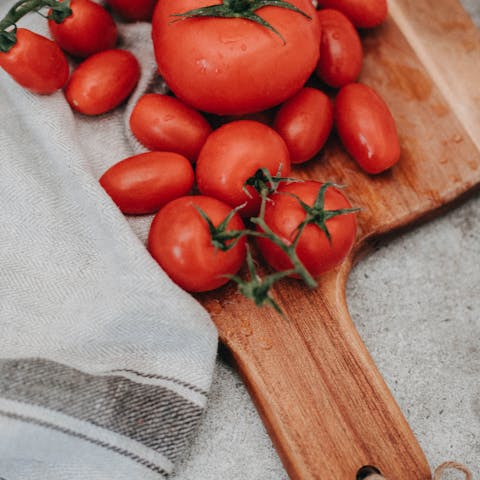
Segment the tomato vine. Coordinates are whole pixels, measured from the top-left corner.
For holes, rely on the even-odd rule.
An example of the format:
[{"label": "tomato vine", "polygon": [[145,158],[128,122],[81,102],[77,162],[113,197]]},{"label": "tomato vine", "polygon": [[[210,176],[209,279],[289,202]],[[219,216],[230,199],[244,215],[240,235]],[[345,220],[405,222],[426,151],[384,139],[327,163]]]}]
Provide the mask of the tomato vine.
[{"label": "tomato vine", "polygon": [[359,208],[349,208],[330,210],[325,209],[325,194],[328,188],[333,187],[340,188],[342,187],[331,182],[325,182],[320,189],[312,207],[302,201],[298,196],[287,193],[298,201],[305,213],[305,218],[297,227],[294,238],[291,242],[287,242],[274,232],[265,221],[265,209],[271,195],[277,192],[279,185],[283,183],[301,182],[301,180],[277,176],[272,176],[267,168],[261,168],[245,182],[245,187],[249,186],[255,188],[261,198],[261,207],[258,215],[250,218],[250,222],[259,228],[254,230],[250,229],[226,231],[226,227],[233,215],[241,209],[243,205],[233,209],[219,226],[215,227],[206,214],[198,208],[197,209],[209,226],[212,243],[218,250],[225,251],[231,248],[243,237],[262,238],[267,239],[280,248],[289,258],[292,268],[272,273],[261,278],[258,274],[250,251],[247,247],[247,263],[250,280],[245,280],[237,275],[232,275],[228,277],[236,283],[240,292],[246,297],[252,300],[258,306],[269,305],[282,314],[281,309],[271,295],[271,289],[276,282],[288,276],[298,276],[310,288],[315,288],[318,284],[300,259],[297,253],[297,247],[303,232],[307,225],[314,224],[324,232],[327,239],[331,243],[331,236],[326,223],[330,219],[337,216],[359,212]]},{"label": "tomato vine", "polygon": [[35,12],[41,14],[41,10],[48,7],[50,10],[47,17],[57,23],[61,23],[73,13],[70,7],[70,0],[66,0],[61,2],[57,0],[20,0],[12,6],[5,16],[0,22],[0,51],[5,53],[9,52],[16,43],[16,25],[18,21],[30,12]]}]

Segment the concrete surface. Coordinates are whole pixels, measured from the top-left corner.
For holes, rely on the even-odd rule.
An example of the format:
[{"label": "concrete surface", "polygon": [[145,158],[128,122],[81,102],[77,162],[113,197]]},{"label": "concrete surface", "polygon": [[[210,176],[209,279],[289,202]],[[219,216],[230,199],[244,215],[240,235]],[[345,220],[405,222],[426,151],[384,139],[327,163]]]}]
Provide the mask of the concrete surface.
[{"label": "concrete surface", "polygon": [[[350,312],[367,346],[415,433],[432,467],[446,460],[455,460],[468,464],[477,480],[480,476],[480,195],[476,195],[466,203],[440,218],[422,226],[384,245],[358,265],[351,275],[347,293]],[[287,476],[239,377],[224,361],[219,360],[208,410],[189,456],[179,469],[175,480],[288,480]],[[464,4],[480,26],[480,0],[463,0]],[[445,480],[463,479],[462,474],[445,474]]]}]

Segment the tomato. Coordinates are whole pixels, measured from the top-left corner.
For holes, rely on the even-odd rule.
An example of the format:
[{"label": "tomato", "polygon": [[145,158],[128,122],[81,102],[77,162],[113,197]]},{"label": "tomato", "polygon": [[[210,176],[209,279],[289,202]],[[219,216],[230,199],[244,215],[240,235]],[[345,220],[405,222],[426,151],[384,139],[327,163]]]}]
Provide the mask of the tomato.
[{"label": "tomato", "polygon": [[[212,290],[228,282],[226,275],[233,275],[238,271],[244,262],[246,250],[244,237],[234,247],[227,251],[222,251],[214,246],[207,222],[200,214],[196,207],[199,207],[217,227],[229,214],[231,210],[229,206],[214,198],[203,196],[185,196],[172,201],[162,208],[155,217],[152,223],[148,239],[148,246],[150,253],[175,283],[187,291],[196,292]],[[227,226],[227,231],[234,230],[242,230],[244,226],[239,214],[234,214]]]},{"label": "tomato", "polygon": [[[222,115],[236,115],[264,110],[280,103],[290,97],[301,88],[314,70],[319,56],[320,32],[315,10],[309,0],[291,0],[290,3],[309,15],[310,19],[297,12],[276,6],[267,6],[255,11],[257,15],[272,25],[283,38],[263,26],[243,18],[189,18],[176,21],[174,15],[221,2],[214,0],[159,0],[152,21],[152,35],[159,71],[176,96],[197,109]],[[222,8],[228,4],[240,10],[242,5],[247,7],[252,3],[239,0],[225,1]]]},{"label": "tomato", "polygon": [[153,11],[157,0],[107,0],[107,4],[127,20],[134,21],[150,21],[152,17]]},{"label": "tomato", "polygon": [[53,38],[62,49],[74,56],[84,58],[101,51],[114,48],[117,38],[117,27],[112,17],[104,8],[90,0],[72,0],[70,4],[72,14],[61,23],[57,23],[50,19],[48,25]]},{"label": "tomato", "polygon": [[320,59],[317,67],[316,72],[320,79],[330,86],[337,88],[352,82],[358,78],[362,67],[363,53],[360,38],[355,28],[345,15],[336,10],[330,9],[325,9],[318,12],[318,16],[322,30],[320,53]]},{"label": "tomato", "polygon": [[147,149],[172,151],[182,154],[193,162],[197,159],[199,152],[212,130],[206,119],[198,112],[174,97],[158,94],[146,94],[140,98],[133,110],[130,119],[130,126],[135,136]]},{"label": "tomato", "polygon": [[104,113],[113,109],[119,105],[128,97],[135,87],[140,77],[140,67],[135,57],[128,51],[116,49],[100,52],[90,57],[78,66],[71,76],[70,80],[65,89],[66,98],[73,109],[87,115],[96,115]]},{"label": "tomato", "polygon": [[[330,242],[324,231],[315,224],[311,223],[304,228],[296,249],[297,255],[308,271],[313,277],[317,277],[338,265],[350,251],[354,243],[356,234],[356,221],[354,212],[328,218],[325,223],[331,237]],[[298,182],[280,185],[278,192],[271,197],[271,201],[266,204],[265,215],[265,222],[287,245],[293,242],[299,225],[305,220],[306,211],[293,195],[297,196],[309,206],[313,206],[323,183],[315,181]],[[274,269],[282,271],[292,268],[291,262],[287,255],[276,245],[269,240],[262,238],[257,238],[258,247],[266,260]],[[352,208],[350,203],[341,192],[331,186],[325,190],[324,207],[326,211]]]},{"label": "tomato", "polygon": [[247,120],[241,120],[224,125],[213,132],[208,138],[199,155],[196,170],[197,185],[201,193],[220,199],[232,207],[236,207],[246,203],[239,213],[245,216],[252,216],[258,212],[260,205],[260,197],[252,187],[248,187],[249,195],[245,194],[244,187],[246,180],[255,174],[258,169],[267,168],[272,175],[288,176],[290,171],[290,161],[287,146],[278,133],[269,127],[261,123]]},{"label": "tomato", "polygon": [[69,73],[69,68],[67,60],[64,54],[56,43],[27,29],[18,28],[16,32],[17,41],[10,51],[6,53],[0,52],[0,67],[4,69],[15,81],[23,87],[35,93],[42,94],[50,94],[63,87],[68,79]]},{"label": "tomato", "polygon": [[320,151],[329,136],[333,123],[333,108],[330,99],[322,92],[313,88],[306,87],[284,103],[275,117],[274,128],[283,138],[289,150],[291,163],[301,163],[309,160]]},{"label": "tomato", "polygon": [[318,0],[319,6],[338,10],[348,17],[351,22],[357,27],[362,28],[369,28],[377,26],[383,22],[386,18],[388,13],[387,0]]},{"label": "tomato", "polygon": [[367,173],[377,174],[393,166],[400,159],[400,146],[395,123],[388,107],[379,95],[371,88],[363,84],[353,83],[342,88],[336,98],[334,113],[335,122],[338,133],[345,147],[350,154]]},{"label": "tomato", "polygon": [[156,212],[164,205],[170,201],[186,194],[191,190],[194,182],[194,173],[190,162],[184,156],[170,152],[149,152],[127,158],[109,168],[100,179],[100,184],[124,214],[144,214]]}]

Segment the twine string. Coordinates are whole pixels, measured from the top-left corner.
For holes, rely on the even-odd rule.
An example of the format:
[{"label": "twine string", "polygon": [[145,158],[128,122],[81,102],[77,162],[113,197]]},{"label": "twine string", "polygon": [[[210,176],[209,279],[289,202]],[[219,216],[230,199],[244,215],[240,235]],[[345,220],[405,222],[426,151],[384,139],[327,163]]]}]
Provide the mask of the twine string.
[{"label": "twine string", "polygon": [[[449,469],[456,470],[461,472],[465,474],[465,480],[473,480],[472,474],[468,468],[462,464],[455,462],[451,461],[447,461],[438,466],[435,471],[433,475],[432,480],[441,480],[444,472]],[[379,474],[374,473],[365,478],[365,480],[387,480],[386,478]]]}]

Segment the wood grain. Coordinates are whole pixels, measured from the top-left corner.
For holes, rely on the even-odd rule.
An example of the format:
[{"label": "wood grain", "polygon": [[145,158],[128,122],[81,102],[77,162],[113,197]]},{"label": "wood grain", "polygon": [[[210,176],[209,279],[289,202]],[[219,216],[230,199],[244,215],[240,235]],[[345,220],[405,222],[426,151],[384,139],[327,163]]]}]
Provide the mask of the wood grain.
[{"label": "wood grain", "polygon": [[397,121],[402,147],[402,160],[392,171],[373,177],[361,172],[334,138],[319,158],[294,172],[301,177],[333,181],[348,185],[347,194],[355,205],[360,206],[358,240],[350,258],[338,269],[321,278],[319,288],[311,292],[294,280],[287,280],[276,288],[275,295],[287,315],[285,320],[269,309],[257,309],[230,285],[217,292],[199,297],[212,315],[223,341],[231,351],[291,478],[295,480],[355,480],[358,470],[365,465],[374,465],[390,480],[427,480],[432,476],[422,451],[351,321],[345,301],[345,285],[352,263],[373,237],[396,230],[431,214],[480,183],[480,34],[456,0],[393,0],[390,4],[391,18],[381,27],[364,34],[365,61],[361,81],[375,88],[385,98]]}]

